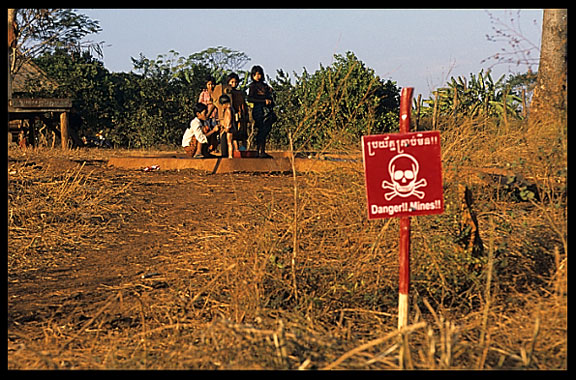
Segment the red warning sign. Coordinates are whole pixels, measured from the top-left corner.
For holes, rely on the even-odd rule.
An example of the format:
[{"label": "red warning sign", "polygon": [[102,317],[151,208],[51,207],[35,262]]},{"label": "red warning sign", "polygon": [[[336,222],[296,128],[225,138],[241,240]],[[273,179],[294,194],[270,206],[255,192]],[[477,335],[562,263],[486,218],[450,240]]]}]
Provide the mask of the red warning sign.
[{"label": "red warning sign", "polygon": [[368,210],[368,218],[373,219],[422,215],[427,214],[441,214],[444,210],[440,140],[440,131],[424,131],[422,132],[399,133],[363,136],[362,143]]}]

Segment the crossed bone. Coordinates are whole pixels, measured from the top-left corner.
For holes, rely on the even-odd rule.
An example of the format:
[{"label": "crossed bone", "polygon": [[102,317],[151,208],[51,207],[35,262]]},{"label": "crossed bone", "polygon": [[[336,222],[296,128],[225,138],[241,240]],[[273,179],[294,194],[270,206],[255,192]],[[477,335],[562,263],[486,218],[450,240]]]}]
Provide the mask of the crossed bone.
[{"label": "crossed bone", "polygon": [[412,189],[409,193],[405,194],[401,193],[398,191],[396,183],[391,183],[383,179],[382,186],[383,189],[388,189],[393,190],[384,195],[387,202],[396,196],[407,197],[411,195],[414,195],[421,199],[424,197],[425,193],[416,189],[427,186],[427,182],[426,179],[422,178],[414,184]]}]

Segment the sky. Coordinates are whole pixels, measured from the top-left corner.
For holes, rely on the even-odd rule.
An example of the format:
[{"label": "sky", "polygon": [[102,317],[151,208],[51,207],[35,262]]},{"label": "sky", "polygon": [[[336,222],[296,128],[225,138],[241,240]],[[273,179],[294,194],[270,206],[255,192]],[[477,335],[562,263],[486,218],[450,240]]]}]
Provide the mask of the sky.
[{"label": "sky", "polygon": [[[255,64],[262,66],[268,77],[275,78],[277,69],[281,69],[292,77],[301,74],[304,67],[310,74],[333,63],[335,54],[345,55],[348,50],[383,79],[395,81],[399,87],[415,87],[414,93],[428,97],[431,91],[446,84],[453,77],[463,76],[469,78],[471,73],[477,74],[481,69],[488,70],[496,61],[481,62],[504,48],[510,50],[506,41],[498,42],[489,41],[486,35],[494,35],[494,27],[503,28],[492,21],[495,17],[509,26],[514,25],[524,38],[536,47],[540,46],[542,9],[507,10],[503,9],[466,9],[462,10],[442,9],[156,9],[79,9],[76,11],[99,21],[102,31],[86,38],[96,42],[104,42],[103,59],[105,67],[112,72],[130,72],[133,68],[131,57],[138,58],[140,54],[152,60],[173,50],[185,57],[211,47],[222,46],[245,53],[251,60],[242,68],[247,71]],[[528,66],[501,64],[492,67],[493,80],[498,79],[502,74],[527,72]],[[539,53],[536,49],[531,55],[537,57]]]}]

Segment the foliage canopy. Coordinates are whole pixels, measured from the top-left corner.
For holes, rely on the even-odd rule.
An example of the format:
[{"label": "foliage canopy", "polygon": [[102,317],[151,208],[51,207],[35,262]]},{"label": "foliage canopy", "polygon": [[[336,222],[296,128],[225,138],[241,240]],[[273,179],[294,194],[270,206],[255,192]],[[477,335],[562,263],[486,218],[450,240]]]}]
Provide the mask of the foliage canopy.
[{"label": "foliage canopy", "polygon": [[[36,58],[35,62],[62,85],[54,92],[44,96],[71,97],[83,123],[76,126],[80,135],[92,134],[102,130],[116,146],[142,148],[160,145],[178,145],[183,131],[193,116],[191,111],[208,76],[215,76],[220,82],[230,73],[242,67],[249,59],[246,54],[218,46],[183,58],[173,50],[152,60],[142,55],[132,59],[134,70],[129,73],[111,73],[87,51],[81,52],[58,49]],[[397,123],[397,111],[399,104],[399,91],[394,82],[382,80],[349,51],[345,56],[335,55],[333,64],[310,74],[305,70],[293,83],[287,74],[279,70],[275,79],[270,82],[275,91],[277,111],[280,117],[273,130],[269,143],[279,148],[286,148],[291,134],[296,149],[313,149],[338,148],[357,143],[362,134],[391,131]],[[249,72],[240,72],[241,89],[246,89],[249,79]]]},{"label": "foliage canopy", "polygon": [[277,94],[280,119],[273,131],[272,138],[276,144],[286,146],[290,133],[297,149],[336,149],[349,145],[357,145],[360,137],[365,134],[389,132],[397,124],[399,101],[399,90],[394,82],[382,80],[350,51],[344,55],[334,55],[334,63],[328,67],[320,66],[319,70],[312,74],[305,70],[292,85],[288,75],[280,69],[273,85]]}]

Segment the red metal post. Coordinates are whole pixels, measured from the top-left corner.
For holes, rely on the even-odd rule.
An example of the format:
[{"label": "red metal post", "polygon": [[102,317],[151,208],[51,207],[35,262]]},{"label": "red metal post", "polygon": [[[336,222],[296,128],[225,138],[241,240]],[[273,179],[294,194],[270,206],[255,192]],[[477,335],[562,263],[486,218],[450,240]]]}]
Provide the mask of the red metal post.
[{"label": "red metal post", "polygon": [[[408,298],[410,283],[410,217],[400,217],[399,261],[399,295],[398,328],[407,327],[408,315]],[[410,129],[411,99],[412,101],[413,87],[402,88],[400,100],[400,133],[408,133]]]},{"label": "red metal post", "polygon": [[399,133],[406,133],[410,132],[410,127],[411,105],[411,101],[413,93],[413,87],[407,87],[406,88],[402,88],[401,92],[400,103],[400,128]]}]

